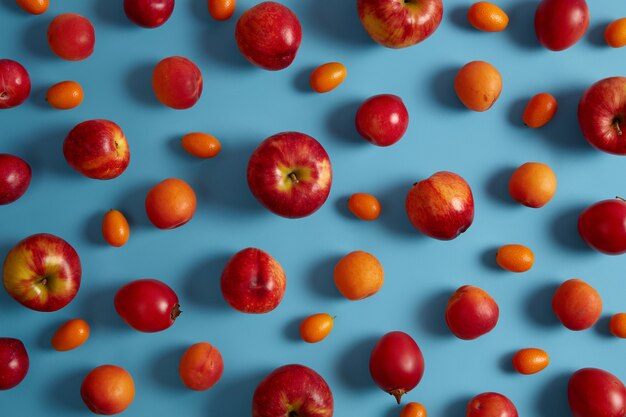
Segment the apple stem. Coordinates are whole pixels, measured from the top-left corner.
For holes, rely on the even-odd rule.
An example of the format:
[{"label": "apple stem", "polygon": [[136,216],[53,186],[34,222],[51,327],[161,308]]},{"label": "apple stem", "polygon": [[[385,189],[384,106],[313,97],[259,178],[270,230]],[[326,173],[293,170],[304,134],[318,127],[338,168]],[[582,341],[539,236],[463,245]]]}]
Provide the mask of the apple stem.
[{"label": "apple stem", "polygon": [[626,199],[623,198],[619,196],[616,196],[615,198],[624,202],[626,202]]},{"label": "apple stem", "polygon": [[618,135],[622,135],[622,131],[620,127],[620,120],[621,119],[617,118],[615,119],[613,124],[616,130]]},{"label": "apple stem", "polygon": [[401,397],[407,392],[403,389],[396,389],[389,391],[389,395],[390,394],[394,396],[397,402],[397,404],[400,404],[401,402]]},{"label": "apple stem", "polygon": [[297,184],[299,181],[295,172],[290,172],[288,176],[294,184]]}]

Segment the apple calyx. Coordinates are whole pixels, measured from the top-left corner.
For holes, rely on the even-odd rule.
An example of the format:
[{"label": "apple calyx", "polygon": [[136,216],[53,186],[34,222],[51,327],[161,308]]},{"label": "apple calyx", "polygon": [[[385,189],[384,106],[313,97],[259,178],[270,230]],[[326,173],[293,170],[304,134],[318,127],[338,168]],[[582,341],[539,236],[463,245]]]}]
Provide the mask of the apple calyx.
[{"label": "apple calyx", "polygon": [[180,310],[180,304],[176,303],[172,309],[170,317],[171,317],[172,321],[175,321],[180,314],[182,313],[182,310]]},{"label": "apple calyx", "polygon": [[403,389],[395,389],[390,391],[389,390],[389,394],[394,396],[397,402],[397,404],[401,404],[401,400],[402,396],[407,392]]},{"label": "apple calyx", "polygon": [[293,171],[289,173],[288,176],[290,179],[294,184],[298,184],[299,182],[298,178],[295,172],[294,173]]}]

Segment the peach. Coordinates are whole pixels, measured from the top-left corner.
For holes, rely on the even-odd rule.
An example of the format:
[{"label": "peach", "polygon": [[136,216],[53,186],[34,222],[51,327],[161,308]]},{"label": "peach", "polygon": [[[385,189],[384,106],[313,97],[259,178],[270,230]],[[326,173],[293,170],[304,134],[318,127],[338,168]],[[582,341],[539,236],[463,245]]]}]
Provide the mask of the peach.
[{"label": "peach", "polygon": [[47,31],[48,43],[52,51],[57,55],[65,60],[76,61],[83,60],[90,56],[93,52],[95,44],[95,31],[91,22],[86,18],[80,15],[72,13],[64,13],[54,18],[50,24]]},{"label": "peach", "polygon": [[154,92],[158,100],[163,104],[169,107],[180,110],[189,108],[196,104],[201,95],[203,87],[203,80],[202,75],[198,67],[190,60],[186,58],[178,56],[173,56],[161,60],[156,66],[153,73],[152,82]]},{"label": "peach", "polygon": [[131,375],[123,368],[113,365],[103,365],[93,369],[86,377],[82,383],[80,391],[82,399],[88,408],[95,414],[108,415],[118,414],[125,410],[133,401],[135,392],[134,383]]},{"label": "peach", "polygon": [[559,286],[554,295],[552,301],[552,307],[555,314],[561,323],[567,328],[574,331],[584,330],[594,325],[600,317],[602,310],[602,299],[595,289],[585,282],[579,279],[570,279]]},{"label": "peach", "polygon": [[474,286],[467,285],[459,288],[452,296],[448,302],[446,309],[446,321],[449,328],[454,335],[461,339],[468,340],[475,339],[489,332],[496,326],[499,316],[499,307],[493,298],[486,291]]}]

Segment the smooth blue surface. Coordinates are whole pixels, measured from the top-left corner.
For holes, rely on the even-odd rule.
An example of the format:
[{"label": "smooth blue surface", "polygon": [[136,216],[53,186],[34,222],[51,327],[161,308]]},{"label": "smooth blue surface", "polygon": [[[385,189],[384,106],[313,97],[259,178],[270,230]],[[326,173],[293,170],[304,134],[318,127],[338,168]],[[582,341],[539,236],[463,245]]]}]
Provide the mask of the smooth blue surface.
[{"label": "smooth blue surface", "polygon": [[[403,50],[389,50],[372,43],[358,22],[354,0],[307,0],[285,1],[300,17],[305,35],[294,65],[281,72],[267,72],[249,65],[237,50],[233,34],[237,17],[256,1],[240,0],[235,18],[220,24],[209,19],[205,0],[179,0],[171,20],[157,30],[140,29],[126,20],[120,1],[102,0],[53,1],[50,10],[42,16],[29,16],[8,0],[0,1],[0,57],[17,59],[30,71],[34,90],[27,104],[0,112],[0,151],[22,155],[34,168],[33,184],[21,201],[0,208],[0,252],[2,256],[19,240],[38,231],[58,234],[79,251],[84,269],[82,287],[74,302],[57,313],[30,312],[0,290],[0,335],[23,339],[31,356],[31,370],[22,385],[0,394],[0,416],[89,416],[79,397],[79,384],[90,369],[106,362],[126,367],[136,379],[136,399],[125,416],[249,417],[253,388],[273,367],[296,362],[311,366],[325,377],[335,394],[336,416],[399,416],[400,408],[371,382],[367,362],[375,340],[389,330],[406,330],[420,344],[427,362],[424,380],[404,401],[423,401],[431,416],[462,417],[467,399],[483,391],[499,391],[514,400],[521,416],[554,417],[569,416],[565,393],[567,378],[576,369],[589,366],[601,367],[626,380],[625,342],[608,336],[607,317],[626,308],[626,258],[595,254],[580,241],[575,225],[578,212],[590,203],[624,193],[624,157],[609,156],[591,148],[581,136],[576,119],[577,101],[586,87],[605,76],[624,75],[624,50],[613,50],[601,44],[605,23],[626,15],[623,1],[590,1],[591,21],[589,33],[573,48],[557,54],[540,48],[533,34],[534,1],[503,2],[512,22],[504,33],[483,34],[467,26],[464,15],[470,1],[445,0],[445,18],[437,32],[423,44]],[[328,203],[311,217],[300,220],[280,219],[260,207],[247,188],[244,171],[251,151],[265,137],[284,130],[298,130],[316,137],[326,148],[333,162],[334,182]],[[404,213],[404,197],[412,183],[440,170],[456,171],[472,185],[476,202],[476,221],[466,234],[451,242],[434,241],[413,230]],[[278,309],[267,315],[245,315],[228,308],[219,291],[220,272],[230,255],[249,245],[265,249],[283,265],[289,281],[285,299]],[[92,181],[71,170],[62,157],[62,141],[74,124],[93,118],[109,118],[123,127],[131,149],[131,167],[113,181]],[[178,292],[184,312],[172,328],[158,334],[143,334],[126,327],[113,310],[113,295],[120,285],[141,277],[159,278]],[[462,284],[476,284],[491,293],[500,305],[500,322],[493,332],[473,342],[458,341],[446,328],[443,317],[447,297]],[[357,137],[352,120],[360,102],[377,93],[400,94],[412,117],[406,137],[390,148],[376,148]],[[204,77],[204,94],[191,110],[175,111],[158,104],[150,88],[153,65],[169,55],[183,55],[198,63]],[[177,230],[162,231],[150,226],[143,208],[144,195],[154,183],[171,176],[187,180],[196,189],[199,205],[193,221]],[[550,298],[558,283],[579,276],[597,288],[604,300],[604,316],[595,328],[575,334],[558,324],[551,311]],[[332,282],[332,270],[339,257],[358,248],[378,256],[387,273],[383,289],[370,299],[351,303],[339,296]],[[497,66],[505,80],[502,96],[489,112],[476,113],[463,109],[453,93],[453,76],[462,65],[480,58]],[[65,62],[48,50],[45,34],[48,23],[61,12],[79,12],[94,22],[97,38],[95,54],[84,62]],[[526,161],[542,161],[553,167],[560,183],[555,197],[546,207],[535,211],[510,202],[505,185],[512,170]],[[177,363],[186,346],[204,340],[220,348],[225,362],[225,375],[216,387],[205,393],[187,391],[178,380]],[[84,317],[92,326],[92,338],[77,351],[58,353],[49,348],[49,338],[59,324],[72,317]],[[521,115],[526,99],[541,91],[553,92],[561,106],[553,122],[538,131],[522,127]],[[536,252],[536,266],[524,275],[507,274],[494,266],[495,248],[506,243],[525,243]],[[314,66],[337,59],[348,67],[348,78],[337,90],[321,96],[308,91],[308,75]],[[81,107],[64,112],[49,108],[43,99],[48,86],[68,78],[82,83],[86,97]],[[190,131],[209,131],[221,140],[224,150],[215,160],[197,161],[180,151],[179,138]],[[100,234],[101,217],[111,207],[124,211],[132,223],[131,241],[121,249],[105,246]],[[519,376],[509,369],[511,353],[523,347],[544,347],[553,359],[549,369],[535,376]],[[327,340],[313,346],[299,341],[296,328],[303,317],[319,311],[337,315],[335,328]],[[346,197],[359,191],[376,194],[384,205],[380,220],[369,223],[356,220],[346,211]]]}]

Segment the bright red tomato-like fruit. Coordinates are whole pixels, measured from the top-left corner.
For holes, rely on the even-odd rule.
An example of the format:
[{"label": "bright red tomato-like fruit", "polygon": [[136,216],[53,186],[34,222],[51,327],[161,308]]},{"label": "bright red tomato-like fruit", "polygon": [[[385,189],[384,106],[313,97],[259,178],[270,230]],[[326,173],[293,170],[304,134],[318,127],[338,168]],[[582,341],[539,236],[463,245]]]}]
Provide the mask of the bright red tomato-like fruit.
[{"label": "bright red tomato-like fruit", "polygon": [[7,390],[13,388],[23,381],[29,370],[29,358],[26,350],[22,342],[18,339],[1,337],[0,340],[0,390]]},{"label": "bright red tomato-like fruit", "polygon": [[160,102],[165,105],[174,109],[180,110],[187,109],[195,105],[200,98],[203,90],[203,78],[200,70],[195,63],[188,59],[180,56],[173,56],[161,60],[155,67],[152,78],[152,84],[155,95]]},{"label": "bright red tomato-like fruit", "polygon": [[495,328],[499,318],[499,308],[495,300],[485,291],[477,287],[469,285],[466,285],[459,288],[452,296],[447,303],[445,319],[448,326],[452,333],[459,338],[465,340],[473,340],[489,332]]},{"label": "bright red tomato-like fruit", "polygon": [[568,399],[570,408],[574,417],[622,417],[626,416],[626,389],[623,383],[615,376],[610,373],[600,369],[592,368],[585,368],[575,372],[571,377],[568,384]]},{"label": "bright red tomato-like fruit", "polygon": [[120,288],[115,296],[114,303],[116,311],[128,325],[136,330],[144,332],[158,332],[169,328],[174,322],[181,312],[178,298],[175,292],[163,282],[153,279],[140,279],[129,283]]},{"label": "bright red tomato-like fruit", "polygon": [[407,333],[395,331],[386,334],[380,338],[371,353],[369,365],[371,375],[375,383],[384,391],[394,396],[399,405],[402,396],[417,386],[422,378],[425,366],[422,353],[418,345]]},{"label": "bright red tomato-like fruit", "polygon": [[478,395],[469,401],[466,410],[466,417],[518,417],[518,413],[515,406],[508,398],[501,394],[493,392],[486,392]]},{"label": "bright red tomato-like fruit", "polygon": [[606,254],[615,255],[621,254],[626,252],[626,202],[621,199],[617,198],[601,201],[594,204],[585,209],[580,215],[578,221],[578,231],[583,240],[591,247],[596,250]]},{"label": "bright red tomato-like fruit", "polygon": [[21,104],[29,97],[31,90],[31,83],[29,75],[26,69],[18,62],[8,59],[0,59],[0,109],[12,108]]},{"label": "bright red tomato-like fruit", "polygon": [[358,133],[365,139],[371,143],[378,146],[389,146],[397,142],[402,138],[408,127],[409,119],[409,114],[401,98],[397,96],[389,94],[383,94],[371,97],[364,102],[357,111],[355,123]]},{"label": "bright red tomato-like fruit", "polygon": [[174,9],[175,4],[175,0],[124,0],[124,11],[129,20],[141,27],[148,28],[155,28],[164,24],[170,17]]},{"label": "bright red tomato-like fruit", "polygon": [[568,48],[575,44],[585,33],[589,25],[589,11],[585,0],[542,0],[537,8],[535,16],[535,29],[536,35],[540,43],[548,49],[555,51],[560,51]]},{"label": "bright red tomato-like fruit", "polygon": [[47,34],[49,47],[55,54],[63,59],[73,61],[79,61],[88,58],[93,52],[95,44],[95,30],[91,22],[86,18],[80,15],[72,13],[64,13],[54,18],[48,28]]}]

